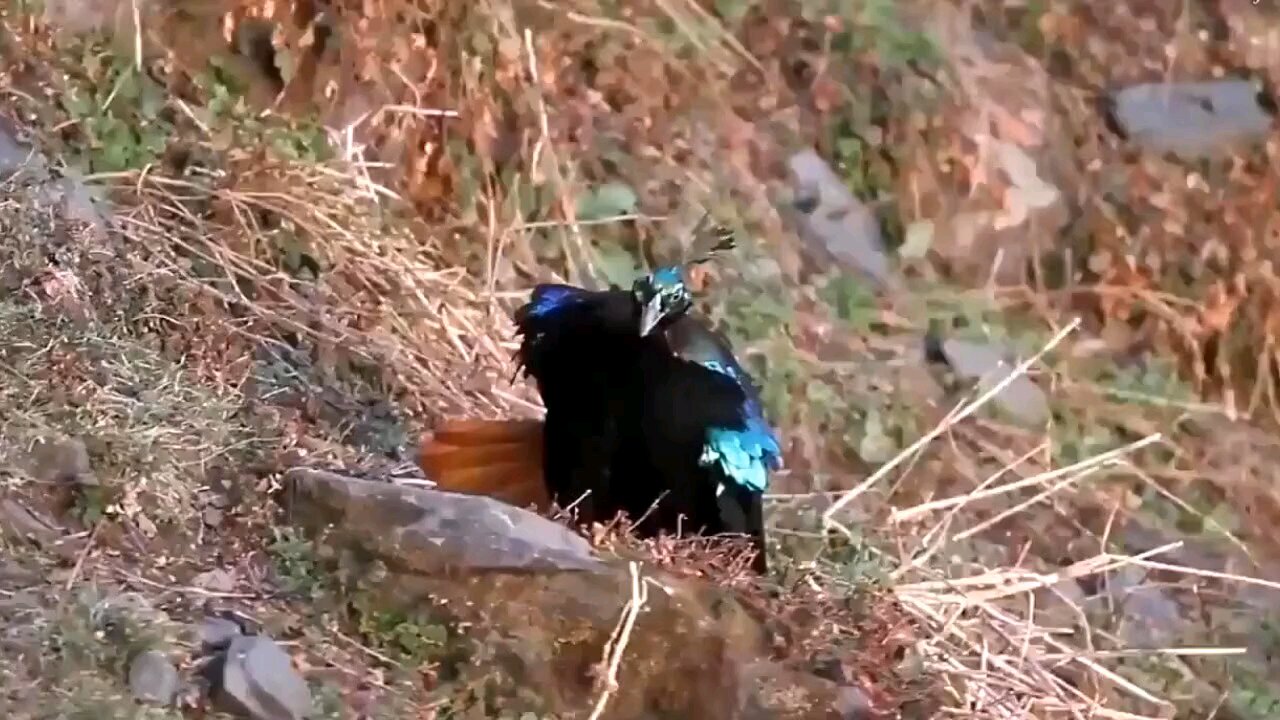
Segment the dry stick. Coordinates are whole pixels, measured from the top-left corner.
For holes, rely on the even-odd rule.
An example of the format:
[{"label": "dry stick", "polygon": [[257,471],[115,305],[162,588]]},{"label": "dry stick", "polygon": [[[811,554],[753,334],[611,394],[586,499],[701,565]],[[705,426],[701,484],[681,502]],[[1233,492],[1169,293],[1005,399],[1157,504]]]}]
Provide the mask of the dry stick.
[{"label": "dry stick", "polygon": [[[1007,464],[985,480],[971,493],[960,498],[961,502],[955,504],[940,521],[925,534],[919,544],[924,547],[922,551],[918,551],[909,561],[893,571],[889,576],[896,581],[907,572],[924,564],[951,539],[947,536],[947,530],[956,515],[977,493],[981,492],[1008,472],[1027,461],[1034,455],[1047,447],[1047,442],[1043,442],[1011,463]],[[893,522],[893,514],[889,519]]]},{"label": "dry stick", "polygon": [[1280,582],[1271,581],[1265,579],[1223,572],[1201,569],[1188,566],[1149,560],[1142,557],[1131,559],[1130,563],[1144,568],[1162,570],[1190,575],[1238,582],[1260,586],[1275,590],[1280,590]]},{"label": "dry stick", "polygon": [[[656,222],[668,220],[669,216],[663,215],[648,215],[636,213],[626,213],[602,218],[577,220],[576,224],[581,227],[595,226],[620,223],[630,221],[645,221]],[[547,221],[537,221],[522,223],[513,227],[513,230],[522,231],[549,228],[563,228],[571,226],[568,221],[558,220],[549,220]]]},{"label": "dry stick", "polygon": [[953,536],[952,541],[962,541],[971,537],[1036,504],[1069,485],[1075,483],[1100,469],[1098,465],[1067,477],[1061,480],[1027,500],[1008,508],[994,516]]},{"label": "dry stick", "polygon": [[[1112,682],[1136,697],[1156,705],[1168,707],[1172,704],[1155,696],[1139,686],[1098,663],[1088,657],[1078,657],[1075,661]],[[978,607],[986,614],[1008,625],[1016,624],[1017,620],[990,603],[981,603]],[[1072,649],[1051,634],[1045,634],[1043,639],[1048,644],[1065,652]]]},{"label": "dry stick", "polygon": [[143,42],[142,37],[143,33],[141,21],[141,14],[139,6],[139,0],[131,0],[131,6],[134,35],[134,43],[135,67],[138,73],[142,73],[143,69]]},{"label": "dry stick", "polygon": [[388,656],[371,648],[339,631],[333,631],[337,637],[358,650],[394,668],[405,669],[403,664]]},{"label": "dry stick", "polygon": [[[1131,557],[1102,553],[1075,563],[1056,572],[1044,574],[1028,571],[1017,573],[1008,571],[1000,572],[994,571],[966,578],[948,579],[898,585],[894,587],[895,594],[923,593],[941,602],[988,602],[1024,592],[1051,586],[1064,580],[1080,578],[1114,570],[1129,564],[1143,565],[1146,558],[1172,551],[1182,546],[1182,541],[1174,541]],[[970,586],[994,586],[987,590],[967,591],[963,589]],[[943,594],[940,590],[955,590],[950,594]]]},{"label": "dry stick", "polygon": [[[540,138],[534,149],[533,158],[530,164],[531,172],[537,172],[541,154],[539,150],[545,146],[547,152],[550,157],[552,174],[560,196],[559,200],[578,253],[580,253],[588,274],[595,275],[595,269],[584,239],[574,206],[564,194],[567,184],[554,143],[554,137],[549,128],[549,115],[545,96],[541,88],[541,77],[531,31],[525,27],[523,34],[531,85],[535,89],[538,103]],[[578,274],[577,265],[566,247],[565,258],[569,271],[573,276]]]},{"label": "dry stick", "polygon": [[885,464],[860,484],[844,494],[823,513],[824,525],[835,527],[853,538],[853,532],[843,524],[833,519],[836,512],[851,502],[926,445],[944,433],[952,426],[970,416],[1018,378],[1026,373],[1027,369],[1060,343],[1067,335],[1078,327],[1081,321],[1078,317],[1057,333],[1040,351],[1017,366],[1014,370],[972,402],[946,418],[933,429]]},{"label": "dry stick", "polygon": [[605,686],[588,720],[598,720],[603,714],[609,700],[616,691],[618,686],[617,679],[621,661],[640,611],[648,599],[648,584],[642,584],[637,561],[633,561],[629,563],[631,579],[632,596],[623,611],[615,637],[606,648],[606,654],[608,658],[606,673],[604,679]]},{"label": "dry stick", "polygon": [[889,522],[894,523],[903,522],[933,511],[955,506],[962,506],[974,501],[993,497],[1028,487],[1040,485],[1060,477],[1114,463],[1126,455],[1163,439],[1162,433],[1155,433],[1127,445],[1107,451],[1066,466],[993,488],[981,489],[965,495],[927,502],[913,507],[895,511],[890,514]]},{"label": "dry stick", "polygon": [[[958,627],[954,621],[965,608],[957,607],[951,619],[944,620],[939,613],[918,598],[902,597],[904,604],[915,607],[920,615],[936,623],[936,635],[940,638],[947,636],[954,638],[957,644],[944,654],[954,665],[951,669],[952,674],[972,672],[956,659],[964,652],[977,653],[980,659],[980,667],[977,671],[989,684],[991,673],[996,672],[1008,681],[1018,681],[1027,689],[1033,688],[1036,684],[1032,677],[1021,670],[1004,656],[990,652],[985,640],[980,642],[975,640]],[[983,683],[978,683],[979,688],[983,687]],[[995,670],[987,670],[988,665]],[[963,693],[956,693],[962,697]]]},{"label": "dry stick", "polygon": [[1177,657],[1200,656],[1226,656],[1244,654],[1248,649],[1241,647],[1226,647],[1193,646],[1189,647],[1141,649],[1083,651],[1074,652],[1044,653],[1039,656],[1040,661],[1069,661],[1081,658],[1106,659],[1133,658],[1153,655]]},{"label": "dry stick", "polygon": [[[1070,647],[1047,633],[1042,639],[1061,653],[1036,654],[1036,662],[1056,661],[1061,662],[1075,662],[1108,679],[1134,696],[1161,706],[1168,706],[1167,702],[1154,697],[1142,689],[1098,664],[1095,659],[1104,657],[1138,655],[1144,652],[1173,656],[1241,654],[1244,648],[1175,648],[1146,651],[1118,651],[1110,653],[1082,652]],[[994,597],[980,598],[984,593],[967,593],[962,596],[951,596],[953,600],[966,607],[974,605],[973,600],[978,600],[977,606],[994,619],[1010,625],[1021,625],[1017,621],[986,601]],[[1114,556],[1102,555],[1094,559],[1119,560],[1118,564],[1144,564],[1140,558],[1118,558]],[[1106,711],[1102,716],[1111,717],[1149,717]],[[1157,548],[1143,555],[1149,556],[1170,548]],[[1091,572],[1105,572],[1108,567],[1093,567]],[[1095,714],[1104,710],[1093,702]],[[1013,593],[1005,591],[997,591],[1002,597]],[[1090,561],[1073,567],[1097,564]],[[1074,708],[1067,706],[1068,710],[1075,712]],[[983,656],[985,661],[986,655],[984,645]],[[1171,566],[1175,569],[1188,569]]]},{"label": "dry stick", "polygon": [[[1109,709],[1093,703],[1089,709],[1089,718],[1098,718],[1106,720],[1166,720],[1166,716],[1144,715]],[[1035,701],[1046,710],[1068,711],[1080,717],[1076,708],[1065,703],[1053,704],[1047,701]],[[1036,717],[1028,713],[1025,717]]]},{"label": "dry stick", "polygon": [[85,546],[78,555],[75,563],[70,575],[65,583],[64,590],[69,592],[73,588],[79,577],[88,556],[94,548],[98,533],[104,522],[101,518],[94,525],[87,538]]},{"label": "dry stick", "polygon": [[719,32],[721,41],[727,45],[744,60],[749,63],[762,74],[768,73],[766,69],[762,64],[738,39],[731,31],[723,25],[719,18],[714,15],[697,2],[693,1],[687,3],[691,10],[700,15],[703,22],[710,26],[714,26]]},{"label": "dry stick", "polygon": [[[1039,689],[1051,693],[1062,702],[1068,702],[1067,695],[1073,692],[1061,679],[1052,674],[1042,661],[1036,656],[1030,656],[1026,653],[1020,653],[1016,660],[1002,653],[1001,657],[1005,658],[1011,667],[1019,668],[1028,682],[1040,682]],[[989,627],[1010,647],[1017,645],[1013,633],[1006,631],[1005,626],[1022,629],[1028,641],[1033,636],[1046,642],[1052,642],[1052,630],[1042,630],[1031,621],[1019,623],[1017,619],[1003,614],[996,608],[989,604],[978,606],[988,618]],[[1074,707],[1071,713],[1082,720],[1084,716]],[[1002,621],[1002,625],[989,621],[992,619]],[[984,636],[984,651],[989,642]]]},{"label": "dry stick", "polygon": [[212,591],[192,586],[181,586],[167,584],[148,579],[140,575],[125,570],[121,568],[111,568],[115,573],[126,581],[142,584],[163,591],[211,598],[228,599],[261,599],[268,596],[262,593],[228,592]]},{"label": "dry stick", "polygon": [[[941,627],[938,631],[951,635],[971,651],[979,653],[984,668],[988,662],[996,669],[1012,678],[1021,678],[1028,686],[1032,685],[1032,678],[1017,668],[1006,655],[989,653],[985,641],[980,645],[949,622],[945,627]],[[1167,704],[1097,664],[1085,658],[1076,658],[1077,662],[1145,700],[1149,700],[1158,705]],[[1090,704],[1090,714],[1095,717],[1138,718],[1156,720],[1151,716],[1137,715],[1107,710],[1081,694],[1077,689],[1067,686],[1067,690]],[[924,615],[937,618],[937,613],[931,611],[921,603],[921,599],[903,597],[904,601],[922,610]],[[988,603],[972,603],[968,605],[978,607],[994,618],[1001,619],[1001,614]],[[1059,698],[1063,708],[1080,718],[1078,709]],[[1064,651],[1071,650],[1050,636],[1045,636],[1046,641]],[[1040,703],[1047,703],[1051,698],[1042,698]],[[981,670],[982,674],[988,674],[987,670]],[[1003,618],[1007,623],[1009,618]]]}]

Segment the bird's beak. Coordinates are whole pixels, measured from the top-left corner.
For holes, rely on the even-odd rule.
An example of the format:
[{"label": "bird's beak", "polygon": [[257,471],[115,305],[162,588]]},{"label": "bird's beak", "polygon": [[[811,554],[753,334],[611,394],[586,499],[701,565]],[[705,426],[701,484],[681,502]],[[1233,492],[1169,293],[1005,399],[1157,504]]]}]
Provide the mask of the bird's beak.
[{"label": "bird's beak", "polygon": [[648,336],[660,322],[663,316],[660,296],[653,296],[642,309],[639,327],[641,337]]}]

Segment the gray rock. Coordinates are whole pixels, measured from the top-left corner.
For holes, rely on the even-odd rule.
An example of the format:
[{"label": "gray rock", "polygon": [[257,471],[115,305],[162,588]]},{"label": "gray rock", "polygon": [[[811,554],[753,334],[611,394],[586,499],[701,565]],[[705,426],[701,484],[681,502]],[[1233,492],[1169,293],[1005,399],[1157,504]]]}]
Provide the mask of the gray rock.
[{"label": "gray rock", "polygon": [[84,223],[92,232],[95,237],[101,238],[108,230],[109,204],[99,191],[91,188],[78,178],[70,176],[44,186],[45,194],[48,201],[61,203],[63,214],[66,219]]},{"label": "gray rock", "polygon": [[799,214],[800,235],[807,243],[828,253],[840,264],[863,274],[882,285],[891,283],[891,271],[880,227],[873,213],[852,194],[842,180],[815,151],[805,150],[792,156],[789,163],[793,175],[794,201]]},{"label": "gray rock", "polygon": [[224,518],[224,512],[217,508],[211,507],[205,509],[202,513],[202,519],[204,524],[211,528],[215,528],[221,525]]},{"label": "gray rock", "polygon": [[216,568],[198,574],[192,578],[192,583],[197,587],[213,591],[226,593],[234,591],[237,583],[237,578],[235,572],[220,568]]},{"label": "gray rock", "polygon": [[[644,606],[627,647],[625,676],[606,713],[613,718],[652,718],[659,707],[664,717],[730,720],[832,717],[837,708],[837,683],[771,661],[771,634],[733,591],[701,579],[673,575],[658,568],[595,555],[586,540],[555,522],[489,498],[356,479],[304,467],[285,473],[292,519],[337,556],[340,573],[345,558],[378,570],[350,568],[372,601],[387,609],[415,612],[427,607],[448,608],[454,630],[494,649],[489,661],[506,669],[527,688],[557,688],[582,672],[582,658],[601,658],[615,634],[619,615],[633,599],[634,570],[646,577]],[[592,697],[574,691],[549,700],[548,712],[558,717],[586,717]]]},{"label": "gray rock", "polygon": [[164,706],[171,705],[178,692],[180,684],[178,671],[165,655],[155,650],[148,650],[138,655],[129,666],[129,685],[131,693],[140,702]]},{"label": "gray rock", "polygon": [[435,574],[453,570],[505,570],[580,571],[604,570],[588,542],[569,528],[534,513],[483,496],[462,494],[362,480],[310,468],[295,468],[286,475],[296,505],[324,511],[341,531],[358,534],[373,552],[411,572]]},{"label": "gray rock", "polygon": [[1143,148],[1159,152],[1172,152],[1186,159],[1214,156],[1229,152],[1243,144],[1263,140],[1270,131],[1272,119],[1258,103],[1258,89],[1248,80],[1223,80],[1219,81],[1179,83],[1150,83],[1125,88],[1112,95],[1113,111],[1116,122],[1131,139]]},{"label": "gray rock", "polygon": [[[977,380],[979,385],[984,391],[1000,383],[1013,371],[1017,364],[1007,359],[1005,350],[990,344],[973,342],[957,339],[942,340],[941,349],[948,362],[957,375],[970,380]],[[1047,398],[1041,389],[1024,375],[1015,379],[993,398],[994,402],[1020,422],[1033,426],[1041,425],[1048,420],[1050,412]]]},{"label": "gray rock", "polygon": [[299,720],[307,716],[313,706],[309,686],[293,667],[290,657],[272,640],[264,636],[239,636],[233,638],[222,662],[220,684],[215,701],[228,712],[258,720]]},{"label": "gray rock", "polygon": [[47,167],[44,158],[30,147],[18,142],[14,136],[0,123],[0,178],[6,177],[13,173],[24,171],[32,171],[41,172]]},{"label": "gray rock", "polygon": [[31,452],[31,474],[43,482],[85,485],[91,486],[100,484],[92,468],[89,454],[84,442],[77,438],[62,437],[41,439],[34,443]]},{"label": "gray rock", "polygon": [[874,716],[873,706],[867,694],[859,688],[848,685],[844,685],[839,688],[834,705],[838,716],[843,720],[868,720]]},{"label": "gray rock", "polygon": [[1136,566],[1128,565],[1118,569],[1110,577],[1108,589],[1121,609],[1122,625],[1120,633],[1128,646],[1136,648],[1153,648],[1166,647],[1179,641],[1187,625],[1178,603],[1166,589],[1154,584],[1147,584],[1147,572]]},{"label": "gray rock", "polygon": [[208,652],[227,647],[233,639],[242,635],[240,626],[232,620],[221,617],[205,617],[198,627],[198,634],[203,651]]}]

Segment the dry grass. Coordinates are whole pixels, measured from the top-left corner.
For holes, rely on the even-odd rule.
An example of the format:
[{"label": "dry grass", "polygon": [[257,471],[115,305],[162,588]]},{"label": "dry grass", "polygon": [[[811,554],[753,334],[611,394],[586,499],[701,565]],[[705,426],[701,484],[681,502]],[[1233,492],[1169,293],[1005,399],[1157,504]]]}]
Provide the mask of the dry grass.
[{"label": "dry grass", "polygon": [[[1084,643],[1077,643],[1075,630],[1040,626],[1035,615],[1038,592],[1113,570],[1129,563],[1142,563],[1172,546],[1137,557],[1102,554],[1054,572],[1043,573],[1017,567],[976,568],[972,575],[941,572],[930,564],[942,546],[953,546],[1053,495],[1064,491],[1101,466],[1120,462],[1124,453],[1160,439],[1158,435],[1066,468],[1043,472],[1026,479],[995,485],[1005,470],[995,473],[972,492],[893,512],[899,521],[945,514],[919,538],[919,544],[912,549],[905,532],[898,542],[908,548],[903,563],[892,571],[894,595],[928,632],[922,639],[926,668],[941,678],[955,710],[964,709],[968,718],[1052,717],[1161,718],[1173,711],[1174,705],[1122,677],[1099,661],[1117,650],[1099,650],[1104,643],[1091,630],[1083,608],[1072,605],[1085,627]],[[992,389],[959,408],[936,427],[830,506],[823,515],[824,521],[852,537],[852,532],[836,519],[841,508],[854,501],[869,487],[974,412],[1075,328],[1075,322],[1056,335],[1041,353],[1020,364]],[[968,504],[980,498],[1008,493],[1015,489],[1036,488],[1038,493],[971,527],[957,531],[951,526]],[[1241,654],[1245,648],[1161,648],[1142,650],[1156,655]],[[1105,698],[1116,691],[1149,706],[1144,713],[1109,708]],[[1194,574],[1192,568],[1165,567]]]},{"label": "dry grass", "polygon": [[[433,237],[413,234],[384,214],[379,197],[360,182],[363,174],[343,174],[340,163],[326,168],[299,164],[265,170],[248,184],[289,189],[259,192],[211,188],[151,176],[121,179],[136,192],[121,220],[121,230],[136,241],[157,250],[156,270],[225,306],[236,308],[251,326],[241,331],[254,340],[290,335],[339,363],[368,362],[371,380],[418,417],[476,413],[491,416],[538,409],[526,397],[508,393],[500,382],[511,375],[513,350],[497,293],[486,290],[462,268],[445,263]],[[293,278],[263,259],[276,236],[289,234],[305,237],[305,251],[326,271],[312,283]],[[267,230],[253,222],[263,212],[285,226]],[[192,276],[189,266],[200,263],[217,278]],[[229,218],[226,224],[210,223],[199,218],[202,211]]]},{"label": "dry grass", "polygon": [[[197,507],[194,496],[204,475],[214,466],[241,463],[274,442],[270,436],[236,421],[242,399],[235,389],[203,382],[195,373],[165,357],[156,337],[137,334],[149,308],[129,318],[96,315],[92,305],[104,299],[91,293],[78,271],[102,258],[103,246],[93,241],[91,232],[81,234],[78,242],[59,243],[56,238],[67,231],[59,208],[29,189],[7,182],[0,184],[0,234],[7,238],[0,261],[10,272],[32,271],[16,294],[0,303],[0,333],[5,339],[0,362],[0,408],[7,428],[0,446],[0,467],[11,489],[47,483],[50,478],[33,476],[28,457],[34,444],[72,437],[84,439],[96,474],[110,479],[92,512],[120,515],[153,537],[159,525],[189,526]],[[48,265],[46,257],[58,256],[60,265]]]}]

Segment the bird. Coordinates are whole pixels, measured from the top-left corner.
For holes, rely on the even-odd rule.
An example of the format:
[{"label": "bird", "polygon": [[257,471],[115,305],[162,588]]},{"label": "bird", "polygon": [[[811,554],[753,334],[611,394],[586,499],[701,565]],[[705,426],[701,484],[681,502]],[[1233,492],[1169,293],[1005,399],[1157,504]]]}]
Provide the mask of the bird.
[{"label": "bird", "polygon": [[520,340],[516,370],[534,381],[547,411],[544,420],[446,420],[423,444],[419,464],[440,489],[483,494],[545,511],[552,504],[571,505],[580,522],[609,522],[620,512],[628,516],[637,535],[648,538],[661,533],[747,535],[754,549],[753,570],[767,572],[762,503],[771,472],[781,465],[781,446],[767,419],[754,381],[735,357],[730,342],[693,313],[694,299],[684,275],[686,267],[706,261],[733,244],[723,237],[717,245],[687,265],[665,265],[636,279],[629,289],[613,286],[599,291],[555,282],[539,284],[513,316]]}]

